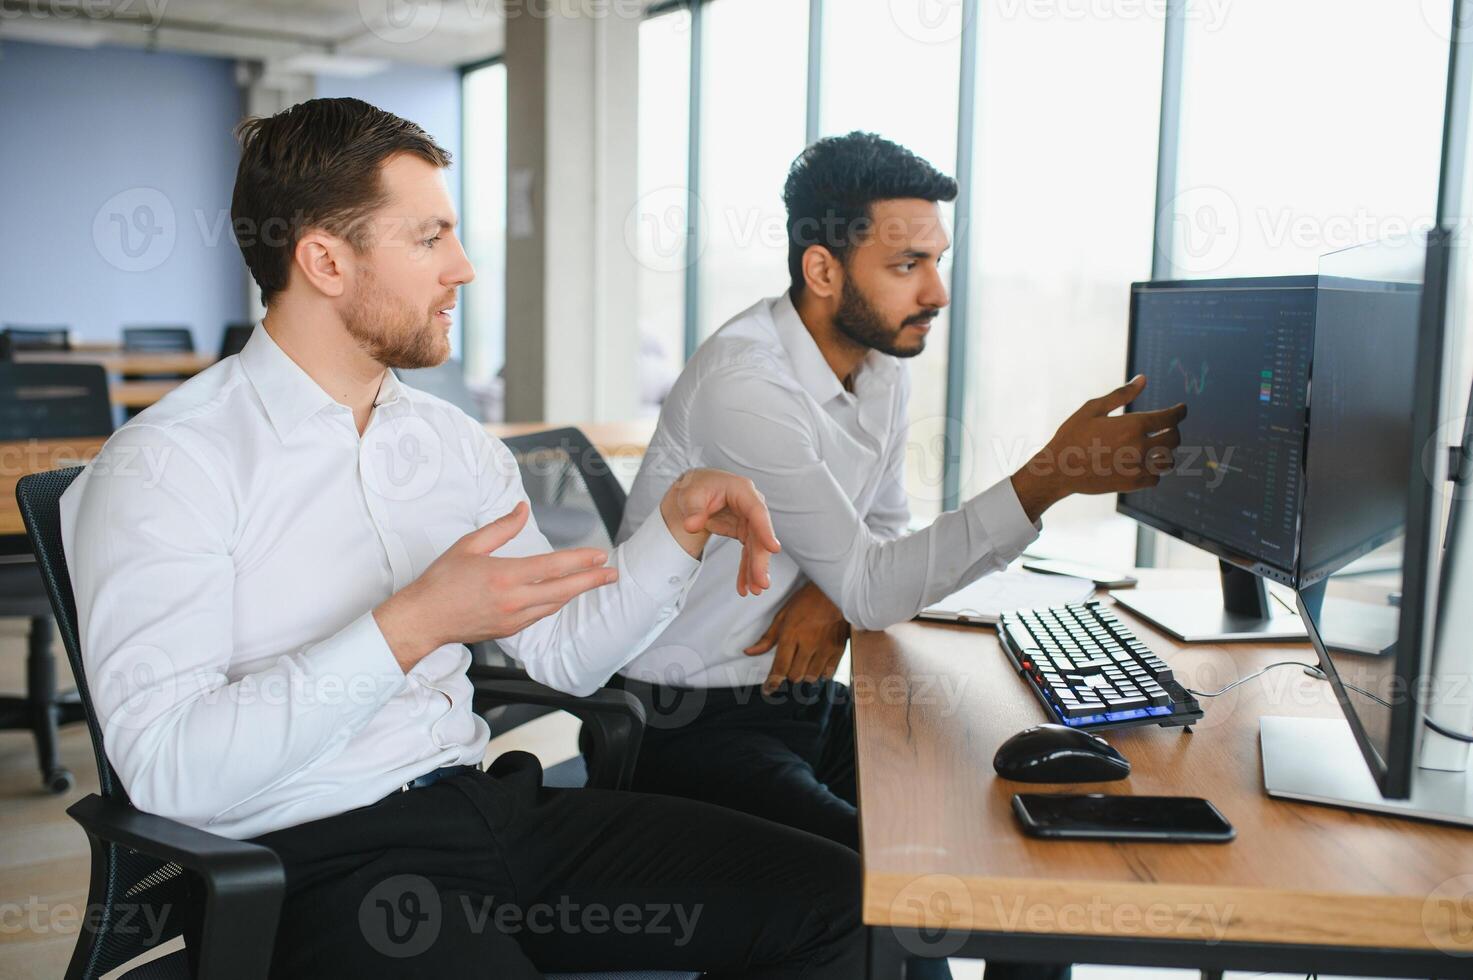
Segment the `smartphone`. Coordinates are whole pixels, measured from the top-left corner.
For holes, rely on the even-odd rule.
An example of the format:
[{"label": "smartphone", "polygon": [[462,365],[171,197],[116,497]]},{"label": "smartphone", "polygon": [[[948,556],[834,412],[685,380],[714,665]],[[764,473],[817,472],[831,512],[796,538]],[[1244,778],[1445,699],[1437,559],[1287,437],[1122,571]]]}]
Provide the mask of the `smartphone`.
[{"label": "smartphone", "polygon": [[1164,842],[1224,843],[1235,839],[1235,829],[1210,802],[1202,798],[1135,796],[1096,794],[1015,794],[1012,799],[1014,813],[1029,836],[1057,839],[1126,840]]},{"label": "smartphone", "polygon": [[1129,588],[1138,584],[1138,579],[1122,571],[1100,568],[1063,560],[1039,558],[1024,556],[1022,564],[1023,568],[1040,573],[1071,576],[1093,581],[1098,588]]}]

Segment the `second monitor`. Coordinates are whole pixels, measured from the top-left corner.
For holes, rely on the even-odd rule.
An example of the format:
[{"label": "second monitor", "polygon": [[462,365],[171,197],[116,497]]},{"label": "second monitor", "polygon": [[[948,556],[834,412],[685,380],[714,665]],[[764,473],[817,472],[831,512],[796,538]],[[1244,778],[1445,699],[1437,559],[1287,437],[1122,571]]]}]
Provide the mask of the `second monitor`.
[{"label": "second monitor", "polygon": [[1149,411],[1183,402],[1188,406],[1176,468],[1153,489],[1120,495],[1119,512],[1216,555],[1220,560],[1221,590],[1118,593],[1115,600],[1182,641],[1305,638],[1303,622],[1269,597],[1263,579],[1295,585],[1310,371],[1317,303],[1317,276],[1148,282],[1132,284],[1127,375],[1146,374],[1148,386],[1131,411]]}]

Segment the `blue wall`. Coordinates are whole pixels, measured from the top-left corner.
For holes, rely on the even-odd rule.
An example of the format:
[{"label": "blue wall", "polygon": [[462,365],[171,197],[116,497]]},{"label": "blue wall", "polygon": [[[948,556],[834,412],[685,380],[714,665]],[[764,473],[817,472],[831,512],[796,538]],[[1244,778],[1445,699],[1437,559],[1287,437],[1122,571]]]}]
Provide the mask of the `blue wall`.
[{"label": "blue wall", "polygon": [[215,349],[224,323],[244,318],[247,308],[245,269],[228,224],[229,199],[238,155],[232,131],[241,114],[241,94],[234,81],[233,63],[223,59],[105,47],[89,50],[4,41],[0,46],[0,251],[0,323],[64,323],[85,340],[118,340],[120,325],[146,322],[189,325],[201,350]]}]

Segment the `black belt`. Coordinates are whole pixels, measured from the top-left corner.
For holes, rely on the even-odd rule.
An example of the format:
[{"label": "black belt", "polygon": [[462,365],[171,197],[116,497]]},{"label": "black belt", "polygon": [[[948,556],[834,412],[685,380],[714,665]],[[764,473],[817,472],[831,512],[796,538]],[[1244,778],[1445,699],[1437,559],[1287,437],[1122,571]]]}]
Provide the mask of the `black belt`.
[{"label": "black belt", "polygon": [[446,778],[467,772],[480,771],[480,766],[472,765],[456,765],[442,767],[420,776],[401,785],[398,791],[403,792],[413,789],[426,787]]}]

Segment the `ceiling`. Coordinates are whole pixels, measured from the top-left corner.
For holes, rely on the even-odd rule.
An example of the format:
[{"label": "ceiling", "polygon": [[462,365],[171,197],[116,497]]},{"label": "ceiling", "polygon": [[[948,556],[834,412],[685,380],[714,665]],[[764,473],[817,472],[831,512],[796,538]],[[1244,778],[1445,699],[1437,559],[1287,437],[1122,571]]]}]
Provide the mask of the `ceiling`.
[{"label": "ceiling", "polygon": [[394,63],[449,67],[479,61],[501,53],[504,34],[500,0],[169,0],[0,0],[0,38],[87,47],[109,44],[185,52],[265,62],[267,69],[325,75],[370,75]]}]

